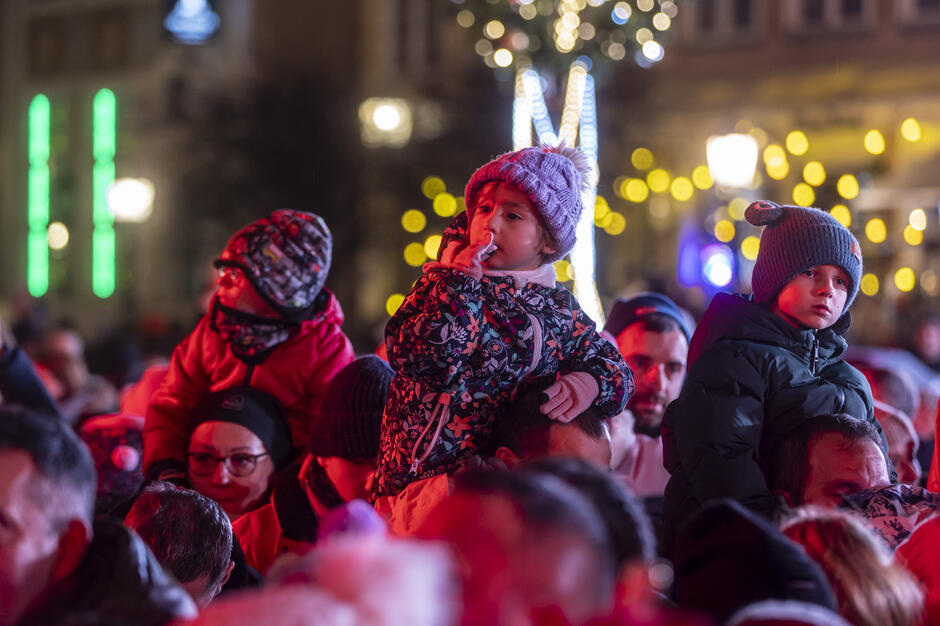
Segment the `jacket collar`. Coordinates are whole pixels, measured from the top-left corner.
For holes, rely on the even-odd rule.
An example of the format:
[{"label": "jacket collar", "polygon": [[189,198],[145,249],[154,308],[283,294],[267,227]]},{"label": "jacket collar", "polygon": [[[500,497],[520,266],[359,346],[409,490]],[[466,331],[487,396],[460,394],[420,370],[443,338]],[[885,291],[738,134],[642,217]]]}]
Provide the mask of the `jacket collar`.
[{"label": "jacket collar", "polygon": [[506,277],[512,282],[514,288],[519,289],[524,287],[530,283],[550,288],[554,288],[556,284],[556,275],[554,267],[551,263],[547,263],[534,270],[519,270],[515,271],[501,270],[486,270],[482,273],[488,277],[496,279]]}]

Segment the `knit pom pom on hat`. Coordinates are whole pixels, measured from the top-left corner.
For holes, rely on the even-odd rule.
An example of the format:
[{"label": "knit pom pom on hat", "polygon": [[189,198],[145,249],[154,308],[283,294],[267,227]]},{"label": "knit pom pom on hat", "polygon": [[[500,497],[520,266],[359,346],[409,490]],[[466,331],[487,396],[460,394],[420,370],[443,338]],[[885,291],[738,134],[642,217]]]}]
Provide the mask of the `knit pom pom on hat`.
[{"label": "knit pom pom on hat", "polygon": [[506,183],[525,193],[538,213],[556,245],[556,252],[546,258],[546,262],[552,262],[565,256],[574,246],[576,227],[583,209],[581,194],[591,183],[592,167],[586,155],[579,149],[562,145],[556,146],[540,145],[501,155],[484,165],[475,172],[466,186],[465,195],[468,217],[472,221],[478,193],[485,184],[494,181]]},{"label": "knit pom pom on hat", "polygon": [[744,218],[752,225],[765,227],[761,236],[759,251],[752,274],[752,290],[756,301],[765,304],[771,303],[785,285],[798,274],[810,268],[822,265],[832,265],[842,268],[847,274],[850,282],[848,296],[843,310],[848,310],[858,292],[862,271],[862,258],[860,246],[853,234],[827,212],[819,209],[788,205],[781,205],[768,201],[756,201],[747,207]]},{"label": "knit pom pom on hat", "polygon": [[229,258],[215,261],[216,267],[233,266],[243,271],[253,286],[272,307],[287,318],[301,317],[314,307],[316,299],[324,285],[331,264],[332,236],[323,219],[312,213],[280,208],[268,216],[245,226],[232,237],[225,248]]}]

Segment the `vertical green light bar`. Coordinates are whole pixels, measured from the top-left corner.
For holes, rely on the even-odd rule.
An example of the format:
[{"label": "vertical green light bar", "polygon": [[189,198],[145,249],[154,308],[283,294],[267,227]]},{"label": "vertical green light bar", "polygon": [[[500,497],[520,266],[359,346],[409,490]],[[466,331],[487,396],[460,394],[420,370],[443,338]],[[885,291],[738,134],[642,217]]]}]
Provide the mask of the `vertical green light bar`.
[{"label": "vertical green light bar", "polygon": [[27,200],[28,239],[27,244],[27,285],[29,293],[34,297],[40,297],[47,292],[49,280],[49,256],[47,238],[49,214],[50,183],[48,162],[50,153],[50,102],[44,94],[37,94],[30,103],[28,113],[28,156],[29,162]]},{"label": "vertical green light bar", "polygon": [[94,163],[92,175],[93,211],[92,269],[92,285],[95,295],[103,299],[111,296],[115,288],[115,234],[113,226],[113,217],[108,208],[107,193],[115,178],[114,160],[116,148],[116,97],[110,89],[100,89],[95,96],[93,103],[93,129],[92,138]]}]

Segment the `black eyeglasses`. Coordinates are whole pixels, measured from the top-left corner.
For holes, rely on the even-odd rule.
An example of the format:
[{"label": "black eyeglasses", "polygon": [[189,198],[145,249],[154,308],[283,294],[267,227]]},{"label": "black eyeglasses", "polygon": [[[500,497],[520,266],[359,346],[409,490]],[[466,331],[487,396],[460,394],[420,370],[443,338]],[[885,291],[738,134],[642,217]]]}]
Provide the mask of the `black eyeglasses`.
[{"label": "black eyeglasses", "polygon": [[196,476],[209,476],[214,474],[219,463],[223,463],[231,475],[238,477],[250,476],[256,468],[259,459],[269,455],[269,453],[254,454],[242,453],[237,453],[221,457],[205,452],[188,452],[187,457],[189,470]]}]

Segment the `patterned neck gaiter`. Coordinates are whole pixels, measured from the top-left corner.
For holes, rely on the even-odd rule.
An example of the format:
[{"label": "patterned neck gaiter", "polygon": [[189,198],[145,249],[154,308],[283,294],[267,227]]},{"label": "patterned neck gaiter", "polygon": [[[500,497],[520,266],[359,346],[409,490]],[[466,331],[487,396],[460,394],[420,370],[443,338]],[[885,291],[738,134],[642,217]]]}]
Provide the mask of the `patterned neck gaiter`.
[{"label": "patterned neck gaiter", "polygon": [[269,318],[248,313],[221,304],[217,298],[213,298],[211,310],[211,328],[219,333],[230,346],[235,355],[243,360],[254,362],[262,360],[270,350],[292,337],[298,331],[299,323],[279,318]]}]

